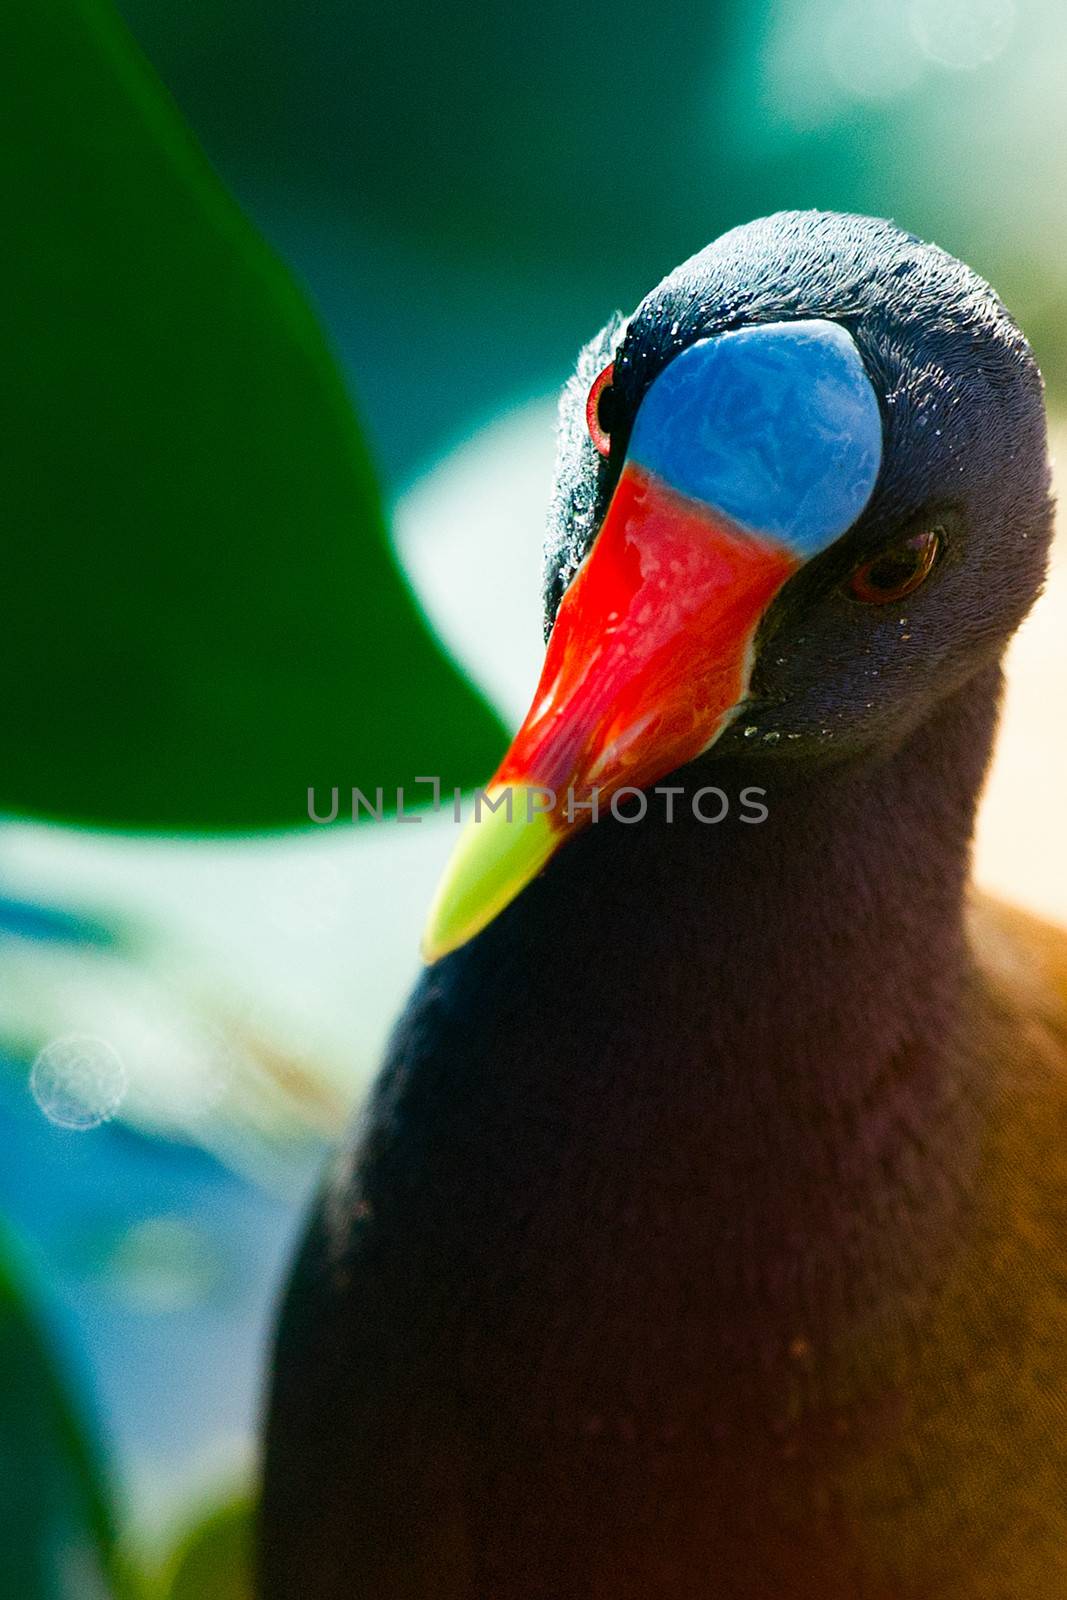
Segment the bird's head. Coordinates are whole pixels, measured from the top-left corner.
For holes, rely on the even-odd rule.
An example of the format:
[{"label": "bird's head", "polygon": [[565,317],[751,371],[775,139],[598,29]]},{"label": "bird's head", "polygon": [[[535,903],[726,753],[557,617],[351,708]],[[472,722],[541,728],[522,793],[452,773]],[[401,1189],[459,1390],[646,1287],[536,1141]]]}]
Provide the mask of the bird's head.
[{"label": "bird's head", "polygon": [[959,261],[880,220],[823,213],[785,213],[731,231],[670,274],[626,320],[616,317],[584,351],[562,399],[558,471],[546,549],[546,660],[530,711],[488,789],[500,807],[467,826],[437,895],[424,947],[430,960],[465,942],[489,922],[577,830],[624,788],[646,789],[691,763],[741,751],[772,770],[851,760],[895,745],[944,698],[999,655],[1041,588],[1051,527],[1042,382],[1025,340],[991,289]]}]

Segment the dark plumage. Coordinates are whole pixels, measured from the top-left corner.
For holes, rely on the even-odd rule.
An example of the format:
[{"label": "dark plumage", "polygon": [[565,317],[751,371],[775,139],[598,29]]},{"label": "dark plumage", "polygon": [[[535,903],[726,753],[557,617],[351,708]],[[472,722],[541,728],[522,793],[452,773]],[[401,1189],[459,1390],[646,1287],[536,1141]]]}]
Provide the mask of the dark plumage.
[{"label": "dark plumage", "polygon": [[[854,529],[789,581],[764,617],[747,711],[678,781],[767,788],[768,821],[700,826],[686,807],[627,827],[607,819],[572,841],[483,933],[425,973],[400,1023],[372,1101],[331,1175],[296,1268],[279,1332],[267,1442],[260,1593],[271,1600],[1053,1600],[1067,1585],[1067,942],[1024,917],[966,899],[972,818],[994,735],[1003,647],[1040,589],[1051,524],[1041,383],[1024,340],[988,287],[952,258],[880,221],[802,212],[736,229],[687,263],[587,349],[563,403],[559,473],[547,549],[547,619],[601,523],[640,396],[671,355],[699,338],[748,323],[820,316],[846,325],[884,407],[885,455],[875,494]],[[932,516],[946,529],[947,547],[929,582],[898,605],[861,607],[841,587],[858,563]],[[616,354],[611,458],[600,460],[580,419],[591,378]]]}]

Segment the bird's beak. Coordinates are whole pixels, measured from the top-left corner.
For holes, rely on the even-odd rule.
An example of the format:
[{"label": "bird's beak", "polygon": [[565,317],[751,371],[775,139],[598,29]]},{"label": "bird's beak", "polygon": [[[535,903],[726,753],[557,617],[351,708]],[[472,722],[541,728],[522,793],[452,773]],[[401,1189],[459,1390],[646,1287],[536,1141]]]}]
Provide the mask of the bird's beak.
[{"label": "bird's beak", "polygon": [[812,320],[754,325],[697,342],[672,359],[649,386],[637,411],[621,475],[598,535],[559,606],[533,705],[451,858],[431,909],[422,952],[431,962],[474,937],[516,897],[566,839],[603,815],[622,789],[644,790],[709,748],[739,708],[748,689],[756,630],[767,605],[794,571],[850,528],[873,492],[881,461],[882,427],[878,400],[852,336],[835,322]]},{"label": "bird's beak", "polygon": [[479,933],[526,885],[567,839],[607,811],[621,789],[642,790],[697,756],[715,741],[746,695],[755,630],[770,600],[800,563],[783,544],[743,531],[709,506],[680,494],[639,464],[627,462],[592,549],[563,597],[531,708],[486,791],[487,800],[462,833],[434,900],[423,942],[424,959],[433,962]]}]

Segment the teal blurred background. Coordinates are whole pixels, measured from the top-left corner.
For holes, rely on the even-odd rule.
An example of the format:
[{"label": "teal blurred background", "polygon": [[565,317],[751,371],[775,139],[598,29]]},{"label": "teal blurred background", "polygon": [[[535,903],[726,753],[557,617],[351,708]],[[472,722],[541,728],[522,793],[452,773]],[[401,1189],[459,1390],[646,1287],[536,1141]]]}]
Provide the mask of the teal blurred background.
[{"label": "teal blurred background", "polygon": [[1067,239],[1061,196],[1067,113],[1062,87],[1067,21],[1055,0],[760,0],[579,7],[557,0],[535,7],[473,7],[408,0],[385,6],[330,0],[309,8],[292,0],[176,8],[162,0],[125,0],[124,13],[220,172],[309,288],[360,399],[380,468],[398,484],[502,403],[553,387],[582,342],[616,305],[629,309],[671,266],[729,225],[781,207],[816,206],[886,214],[965,259],[994,283],[1028,329],[1052,382],[1061,382],[1058,340],[1067,289],[1061,265]]},{"label": "teal blurred background", "polygon": [[[145,84],[141,50],[221,179],[311,303],[361,422],[399,560],[433,627],[475,687],[449,677],[428,642],[412,668],[418,622],[385,594],[388,572],[319,599],[337,661],[372,637],[352,684],[331,666],[342,752],[401,683],[394,715],[447,728],[467,783],[488,772],[501,728],[521,716],[539,662],[538,547],[552,464],[552,398],[580,345],[617,307],[627,311],[671,266],[729,225],[780,207],[815,206],[885,214],[967,260],[995,284],[1036,345],[1056,418],[1067,396],[1067,217],[1062,204],[1067,143],[1067,12],[1050,0],[796,0],[479,8],[439,1],[125,1],[111,56]],[[447,817],[326,829],[279,828],[273,800],[259,814],[228,770],[234,811],[153,815],[150,785],[134,814],[109,816],[103,779],[82,806],[96,734],[90,733],[55,805],[14,781],[0,840],[0,1202],[12,1288],[0,1270],[0,1327],[11,1394],[0,1393],[0,1531],[0,1593],[54,1600],[146,1593],[207,1599],[245,1594],[244,1533],[271,1311],[300,1215],[323,1159],[373,1074],[387,1029],[414,975],[420,918],[453,837]],[[218,494],[249,421],[235,406],[205,432],[221,522],[209,535],[236,574],[206,677],[225,701],[229,670],[245,675],[233,705],[283,749],[320,715],[322,690],[298,677],[319,636],[313,613],[258,677],[243,649],[261,608],[292,583],[285,546],[272,546],[241,497]],[[123,647],[123,682],[158,672],[163,650],[177,676],[195,674],[207,635],[158,624],[126,550],[115,560],[107,604],[146,623]],[[1010,787],[995,778],[980,860],[987,880],[1052,913],[1064,913],[1063,876],[1017,848]],[[104,578],[56,583],[64,551],[44,524],[24,573],[52,597],[46,647],[61,654],[104,602]],[[154,366],[151,321],[123,361],[144,367],[137,405],[167,411],[178,446],[204,422],[195,371],[177,401]],[[1063,626],[1046,606],[1017,658],[1035,684],[1067,671]],[[1024,705],[1005,736],[1032,783],[1062,805],[1067,771],[1053,751],[1035,768]],[[108,770],[153,768],[151,721],[118,723]],[[40,8],[52,31],[105,14],[100,0],[50,0]],[[42,407],[75,390],[80,357],[58,345]],[[309,743],[307,782],[378,783],[364,750],[359,774],[326,769]],[[312,501],[294,536],[299,571],[327,539]],[[155,521],[137,524],[147,544],[159,535],[166,586],[183,583],[183,541],[167,546]],[[188,795],[224,782],[214,756],[188,746]],[[144,460],[134,448],[107,488],[121,502],[140,493]],[[235,290],[205,331],[223,349],[248,304]],[[190,572],[186,612],[210,605],[220,560]],[[166,256],[140,262],[131,223],[132,282],[169,282]],[[103,153],[120,168],[126,142],[156,137],[151,120],[115,135]],[[14,232],[34,275],[51,271],[37,232]],[[378,515],[367,494],[351,518],[355,551]],[[34,813],[136,826],[136,833],[34,820]],[[144,198],[125,185],[106,204],[135,218]],[[91,410],[76,422],[91,455],[103,425]],[[9,165],[0,165],[17,223],[25,200]],[[205,470],[203,442],[181,467],[192,482]],[[77,648],[102,653],[111,636],[100,626]],[[105,249],[87,227],[73,260]],[[14,323],[32,364],[35,328]],[[110,267],[100,258],[105,336]],[[324,475],[308,453],[308,496]],[[73,470],[53,440],[51,471]],[[396,618],[396,660],[381,617]],[[20,158],[33,177],[34,139]]]}]

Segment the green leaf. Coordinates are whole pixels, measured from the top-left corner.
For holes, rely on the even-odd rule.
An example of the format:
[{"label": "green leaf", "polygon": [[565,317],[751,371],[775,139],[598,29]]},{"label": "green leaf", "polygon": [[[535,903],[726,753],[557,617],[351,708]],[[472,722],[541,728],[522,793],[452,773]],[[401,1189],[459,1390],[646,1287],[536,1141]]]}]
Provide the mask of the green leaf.
[{"label": "green leaf", "polygon": [[106,0],[9,0],[0,10],[0,201],[7,245],[0,260],[0,594],[0,807],[93,823],[156,828],[245,828],[306,822],[308,786],[395,790],[424,774],[467,786],[490,773],[506,740],[500,724],[435,642],[391,554],[363,439],[315,318],[288,273],[221,186]]},{"label": "green leaf", "polygon": [[170,1560],[159,1600],[252,1600],[252,1502],[242,1496],[215,1508],[183,1537]]},{"label": "green leaf", "polygon": [[109,1600],[123,1591],[115,1556],[113,1525],[94,1450],[90,1447],[66,1393],[55,1362],[34,1319],[25,1290],[11,1265],[9,1241],[0,1235],[0,1594],[26,1600]]}]

